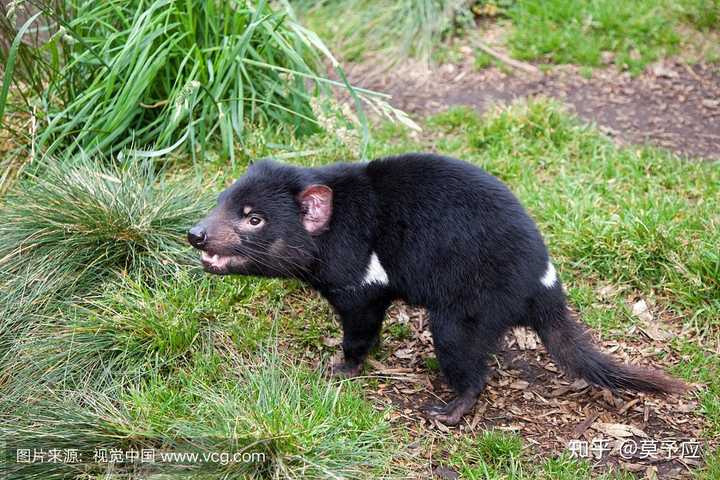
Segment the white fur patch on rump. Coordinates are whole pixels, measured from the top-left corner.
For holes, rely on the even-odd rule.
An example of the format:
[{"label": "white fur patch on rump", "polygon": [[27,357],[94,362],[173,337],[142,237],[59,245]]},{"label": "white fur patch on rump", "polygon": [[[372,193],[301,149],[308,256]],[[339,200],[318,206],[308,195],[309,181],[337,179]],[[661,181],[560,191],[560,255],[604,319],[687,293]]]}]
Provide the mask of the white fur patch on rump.
[{"label": "white fur patch on rump", "polygon": [[365,276],[363,279],[362,284],[370,285],[371,284],[378,283],[386,286],[389,282],[389,279],[387,273],[381,264],[376,253],[372,252]]},{"label": "white fur patch on rump", "polygon": [[556,271],[550,260],[548,260],[547,268],[544,274],[540,279],[540,281],[545,287],[550,288],[556,284],[557,280],[557,276]]}]

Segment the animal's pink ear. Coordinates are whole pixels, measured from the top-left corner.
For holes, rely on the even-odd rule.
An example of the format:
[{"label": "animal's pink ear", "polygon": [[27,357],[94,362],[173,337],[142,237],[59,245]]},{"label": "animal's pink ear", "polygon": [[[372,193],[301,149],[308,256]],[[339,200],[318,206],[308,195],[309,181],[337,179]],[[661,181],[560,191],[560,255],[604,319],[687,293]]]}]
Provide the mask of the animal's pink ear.
[{"label": "animal's pink ear", "polygon": [[333,192],[328,186],[322,185],[311,185],[300,193],[299,198],[303,215],[303,224],[306,230],[312,235],[319,235],[328,228],[333,208],[332,204]]}]

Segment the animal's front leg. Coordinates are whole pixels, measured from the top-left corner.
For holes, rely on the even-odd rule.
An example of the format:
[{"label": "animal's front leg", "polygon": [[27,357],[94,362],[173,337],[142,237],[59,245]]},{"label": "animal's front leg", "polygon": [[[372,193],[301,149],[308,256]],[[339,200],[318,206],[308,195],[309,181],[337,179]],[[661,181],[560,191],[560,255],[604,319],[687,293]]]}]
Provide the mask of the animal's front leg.
[{"label": "animal's front leg", "polygon": [[336,307],[340,315],[343,329],[343,336],[342,347],[344,355],[344,362],[333,366],[333,375],[338,377],[349,378],[357,375],[361,372],[364,361],[367,355],[377,342],[385,312],[390,302],[382,300],[376,300],[362,305],[350,308],[342,308]]}]

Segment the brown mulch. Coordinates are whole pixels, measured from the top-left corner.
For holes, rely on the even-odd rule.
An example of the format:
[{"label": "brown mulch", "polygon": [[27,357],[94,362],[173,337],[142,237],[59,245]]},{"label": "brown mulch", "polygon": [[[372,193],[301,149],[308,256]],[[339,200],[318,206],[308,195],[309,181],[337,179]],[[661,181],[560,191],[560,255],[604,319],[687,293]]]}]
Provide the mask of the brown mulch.
[{"label": "brown mulch", "polygon": [[664,61],[651,66],[636,78],[612,68],[595,70],[590,79],[583,77],[575,66],[557,67],[544,75],[513,71],[509,72],[493,67],[477,71],[472,65],[471,51],[467,48],[464,62],[429,69],[409,62],[385,72],[377,73],[372,62],[351,66],[350,79],[361,86],[391,94],[393,105],[410,113],[421,114],[434,113],[455,105],[467,105],[484,112],[491,104],[505,104],[515,99],[540,95],[555,98],[566,104],[582,118],[597,125],[621,144],[653,144],[688,156],[706,159],[720,159],[720,65],[690,64],[672,61]]},{"label": "brown mulch", "polygon": [[[438,371],[428,367],[427,359],[435,356],[424,310],[397,303],[390,308],[385,324],[382,345],[368,361],[363,376],[355,380],[365,383],[365,392],[378,410],[389,412],[391,423],[407,432],[412,440],[411,446],[419,461],[441,478],[453,478],[453,470],[447,463],[448,452],[443,450],[443,438],[480,435],[484,430],[495,429],[515,433],[522,438],[528,454],[544,458],[570,452],[569,447],[574,439],[589,445],[605,445],[606,450],[586,458],[598,470],[621,469],[660,478],[689,478],[692,470],[703,464],[702,460],[681,455],[681,442],[697,439],[703,452],[717,447],[703,439],[704,421],[694,394],[658,396],[627,392],[616,394],[564,376],[551,360],[535,334],[521,328],[507,335],[504,347],[497,356],[488,384],[472,414],[456,427],[448,427],[423,415],[423,406],[450,400],[453,394]],[[623,361],[661,368],[680,362],[682,358],[668,346],[668,338],[677,327],[653,306],[628,297],[629,305],[641,321],[629,331],[616,336],[623,339],[599,341],[605,351]],[[323,338],[322,355],[313,347],[304,353],[315,366],[330,362],[328,355],[333,355],[335,362],[341,358],[339,332],[330,331]],[[388,333],[396,323],[404,324],[411,332],[410,338],[398,339]],[[628,439],[636,443],[637,451],[623,454],[619,449]],[[644,442],[656,447],[649,455],[640,451]],[[660,362],[659,353],[666,354]],[[652,329],[647,322],[656,323]]]}]

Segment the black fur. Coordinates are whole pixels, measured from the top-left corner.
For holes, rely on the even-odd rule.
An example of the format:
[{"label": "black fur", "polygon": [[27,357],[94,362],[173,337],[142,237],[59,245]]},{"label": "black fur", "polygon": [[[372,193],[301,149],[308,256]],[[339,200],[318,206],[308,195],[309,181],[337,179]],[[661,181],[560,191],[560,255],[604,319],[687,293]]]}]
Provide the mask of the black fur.
[{"label": "black fur", "polygon": [[[200,243],[197,236],[191,243],[220,259],[203,263],[209,272],[296,277],[311,284],[334,306],[342,321],[345,364],[340,367],[340,373],[356,374],[379,333],[385,310],[395,298],[427,308],[437,356],[445,377],[459,396],[455,402],[434,412],[443,422],[455,423],[471,408],[486,382],[488,360],[509,327],[522,325],[535,328],[554,359],[569,372],[603,387],[656,391],[681,391],[682,383],[653,371],[618,364],[596,349],[585,329],[568,315],[565,297],[559,279],[548,287],[539,281],[547,271],[549,257],[539,230],[507,187],[483,170],[459,160],[428,154],[411,154],[364,163],[338,164],[314,169],[297,167],[264,160],[251,165],[246,175],[220,195],[218,207],[195,229],[204,235]],[[388,277],[388,283],[362,283],[374,252]],[[307,188],[316,185],[330,187],[314,196],[316,209],[309,213]],[[302,222],[313,211],[319,218],[312,219],[323,228],[310,233]],[[325,225],[323,205],[332,190],[331,213]],[[260,215],[262,224],[258,228],[248,226],[247,215]]]}]

